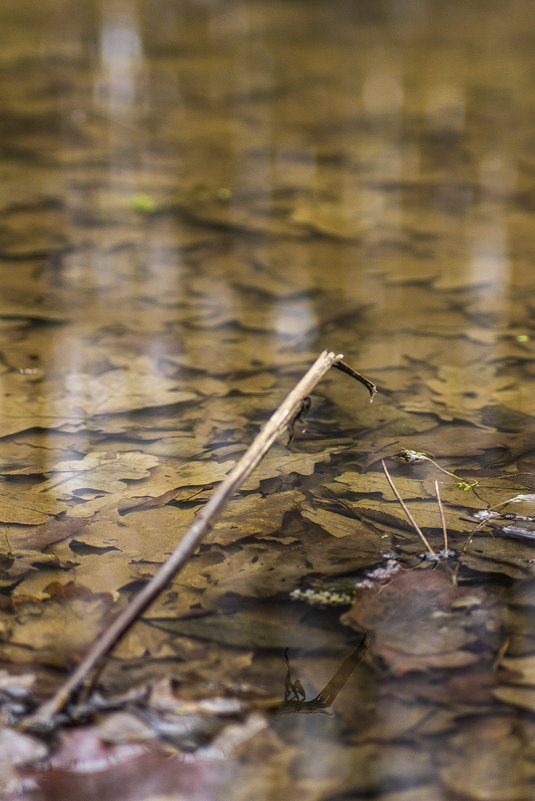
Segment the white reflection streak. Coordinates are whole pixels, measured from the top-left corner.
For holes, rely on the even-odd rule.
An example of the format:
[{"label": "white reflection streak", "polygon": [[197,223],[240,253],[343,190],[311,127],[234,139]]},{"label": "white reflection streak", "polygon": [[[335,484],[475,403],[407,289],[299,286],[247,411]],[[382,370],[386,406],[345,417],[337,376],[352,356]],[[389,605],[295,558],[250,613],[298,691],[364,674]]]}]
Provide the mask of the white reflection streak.
[{"label": "white reflection streak", "polygon": [[273,327],[275,336],[285,339],[292,338],[300,341],[305,337],[313,335],[316,331],[318,322],[316,316],[315,311],[308,297],[294,299],[282,299],[274,305],[274,320]]},{"label": "white reflection streak", "polygon": [[484,198],[480,224],[474,226],[471,244],[471,257],[469,267],[472,283],[490,285],[493,299],[492,308],[495,313],[500,312],[504,318],[507,313],[506,288],[509,281],[510,263],[507,240],[506,215],[505,202],[516,181],[516,173],[513,165],[500,156],[488,156],[482,159],[480,166],[480,183],[483,189]]},{"label": "white reflection streak", "polygon": [[507,241],[505,224],[503,215],[497,214],[475,229],[471,245],[472,254],[469,265],[470,283],[490,285],[496,302],[493,306],[493,311],[497,311],[498,304],[505,311],[507,306],[505,290],[508,283],[509,267],[509,258],[507,250]]},{"label": "white reflection streak", "polygon": [[109,109],[113,113],[117,111],[117,107],[135,103],[137,82],[142,56],[142,48],[135,13],[131,5],[123,0],[112,2],[106,0],[102,6],[102,16],[100,48],[100,60]]},{"label": "white reflection streak", "polygon": [[[401,76],[383,69],[374,72],[364,81],[362,91],[362,105],[364,117],[373,120],[378,125],[374,140],[381,150],[371,153],[370,163],[374,165],[372,173],[372,188],[365,193],[363,216],[366,230],[365,235],[371,235],[372,241],[378,230],[388,230],[389,236],[393,236],[401,227],[401,195],[399,191],[391,190],[387,192],[381,187],[384,182],[396,184],[401,182],[403,175],[403,161],[399,135],[404,97]],[[347,196],[348,209],[354,205],[352,196]]]}]

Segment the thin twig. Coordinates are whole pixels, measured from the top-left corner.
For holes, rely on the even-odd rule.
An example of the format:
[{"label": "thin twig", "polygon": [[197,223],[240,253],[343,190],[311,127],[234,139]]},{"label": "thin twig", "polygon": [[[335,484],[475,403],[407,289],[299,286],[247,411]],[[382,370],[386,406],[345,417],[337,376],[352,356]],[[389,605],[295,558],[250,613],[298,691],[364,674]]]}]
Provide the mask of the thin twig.
[{"label": "thin twig", "polygon": [[382,467],[388,482],[396,498],[400,504],[405,514],[424,544],[431,556],[437,560],[437,556],[427,539],[414,519],[408,508],[401,497],[389,473],[384,460],[381,460]]},{"label": "thin twig", "polygon": [[446,558],[448,553],[448,535],[445,517],[442,503],[440,494],[439,485],[436,479],[434,482],[436,496],[440,514],[442,528],[443,532],[444,544],[444,551]]},{"label": "thin twig", "polygon": [[356,379],[367,388],[370,395],[370,402],[372,401],[377,391],[377,387],[372,381],[356,371],[340,359],[332,365],[337,369]]},{"label": "thin twig", "polygon": [[[81,662],[51,699],[47,701],[23,724],[23,728],[49,728],[55,715],[62,709],[71,697],[82,685],[95,666],[118,642],[126,632],[178,572],[212,526],[233,493],[247,478],[270,448],[284,432],[301,409],[303,401],[331,367],[338,365],[344,357],[340,354],[324,351],[288,395],[262,428],[246,452],[221,483],[171,555],[152,578],[93,644]],[[344,370],[370,388],[374,384],[345,366]]]},{"label": "thin twig", "polygon": [[487,520],[483,520],[474,527],[469,533],[462,550],[459,555],[455,569],[453,574],[454,582],[457,583],[458,579],[458,575],[462,564],[462,560],[466,553],[474,536],[480,529],[486,525]]},{"label": "thin twig", "polygon": [[433,459],[428,453],[421,451],[417,451],[404,448],[396,455],[408,464],[412,464],[425,461],[430,463],[441,472],[457,480],[457,487],[466,491],[471,489],[479,483],[477,480],[470,483],[467,482],[454,473],[444,468]]}]

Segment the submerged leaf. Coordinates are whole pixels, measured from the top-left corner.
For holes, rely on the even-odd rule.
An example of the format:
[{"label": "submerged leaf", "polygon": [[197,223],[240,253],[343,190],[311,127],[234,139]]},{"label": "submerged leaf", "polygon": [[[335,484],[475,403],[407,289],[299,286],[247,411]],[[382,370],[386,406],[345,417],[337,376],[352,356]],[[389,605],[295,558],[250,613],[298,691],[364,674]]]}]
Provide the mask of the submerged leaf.
[{"label": "submerged leaf", "polygon": [[[454,667],[474,663],[478,658],[476,654],[464,649],[481,637],[486,640],[492,630],[498,625],[495,619],[494,600],[486,597],[482,591],[456,587],[446,573],[439,569],[419,569],[394,575],[391,581],[377,592],[366,589],[356,589],[353,607],[340,618],[345,624],[370,633],[372,650],[386,661],[396,673],[411,670],[424,670],[429,667]],[[465,608],[467,599],[470,605]]]}]

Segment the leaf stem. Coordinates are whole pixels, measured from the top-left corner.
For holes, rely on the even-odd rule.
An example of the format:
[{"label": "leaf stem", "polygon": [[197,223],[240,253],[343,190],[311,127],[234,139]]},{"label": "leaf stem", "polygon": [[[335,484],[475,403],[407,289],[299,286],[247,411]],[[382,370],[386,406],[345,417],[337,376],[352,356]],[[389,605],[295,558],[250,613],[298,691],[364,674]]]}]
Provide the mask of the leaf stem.
[{"label": "leaf stem", "polygon": [[424,544],[430,554],[434,559],[438,559],[437,555],[413,517],[398,491],[389,473],[384,460],[381,460],[382,467],[388,482],[396,498],[400,504],[405,514]]},{"label": "leaf stem", "polygon": [[439,485],[437,479],[434,482],[436,496],[440,514],[442,528],[443,532],[444,544],[444,552],[447,557],[448,551],[448,535],[445,517],[442,503],[440,494]]}]

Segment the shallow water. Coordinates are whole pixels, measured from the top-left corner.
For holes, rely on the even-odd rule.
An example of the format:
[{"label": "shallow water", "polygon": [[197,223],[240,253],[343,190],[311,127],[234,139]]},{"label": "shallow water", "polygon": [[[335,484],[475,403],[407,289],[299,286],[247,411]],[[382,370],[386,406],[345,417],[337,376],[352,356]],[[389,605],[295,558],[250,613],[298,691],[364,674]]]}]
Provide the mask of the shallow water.
[{"label": "shallow water", "polygon": [[[532,741],[535,703],[535,634],[533,630],[534,350],[533,94],[535,6],[527,0],[503,4],[400,0],[373,2],[187,2],[118,0],[3,1],[0,17],[6,40],[0,56],[0,306],[2,597],[3,668],[37,675],[36,693],[47,695],[110,618],[157,569],[254,434],[323,348],[333,349],[379,385],[374,403],[343,374],[331,374],[314,390],[310,412],[296,423],[292,442],[280,441],[244,486],[193,560],[121,644],[99,680],[108,693],[172,674],[181,695],[198,699],[216,692],[246,700],[254,710],[284,705],[257,730],[244,728],[241,742],[214,766],[212,754],[201,754],[192,768],[150,768],[162,780],[123,788],[123,797],[270,798],[395,800],[524,799],[533,795]],[[353,590],[356,581],[366,582],[342,608],[312,606],[289,598],[292,590]],[[381,458],[435,553],[449,545],[453,556],[433,570],[421,541],[386,481]],[[332,705],[309,705],[345,663]],[[412,465],[396,457],[402,447],[432,456]],[[114,777],[94,789],[97,797],[119,797]],[[366,653],[350,664],[365,630],[371,635]],[[479,512],[497,511],[469,540]],[[448,543],[444,538],[435,480],[444,506]],[[62,792],[90,797],[83,783]],[[44,788],[27,797],[55,797]]]}]

